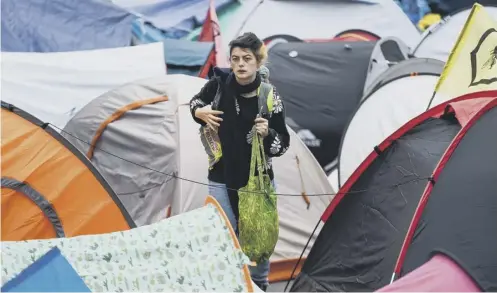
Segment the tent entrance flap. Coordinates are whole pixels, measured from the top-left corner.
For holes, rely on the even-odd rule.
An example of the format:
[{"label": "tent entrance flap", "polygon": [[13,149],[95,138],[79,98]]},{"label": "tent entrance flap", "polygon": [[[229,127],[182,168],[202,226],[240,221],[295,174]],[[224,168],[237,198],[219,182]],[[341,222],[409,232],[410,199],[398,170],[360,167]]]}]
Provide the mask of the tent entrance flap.
[{"label": "tent entrance flap", "polygon": [[51,203],[40,193],[33,188],[28,184],[11,178],[3,177],[1,179],[1,187],[11,189],[28,197],[43,213],[52,225],[54,229],[55,233],[58,238],[62,238],[66,236],[65,235],[61,220],[60,219]]}]

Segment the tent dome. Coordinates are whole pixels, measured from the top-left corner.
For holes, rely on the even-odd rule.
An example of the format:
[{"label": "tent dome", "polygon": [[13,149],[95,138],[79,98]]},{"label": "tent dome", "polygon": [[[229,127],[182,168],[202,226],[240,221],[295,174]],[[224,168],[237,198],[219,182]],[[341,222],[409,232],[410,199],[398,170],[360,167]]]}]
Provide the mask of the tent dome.
[{"label": "tent dome", "polygon": [[135,224],[113,190],[86,157],[50,126],[11,104],[2,102],[1,115],[1,132],[2,172],[1,183],[2,241],[14,241],[51,238],[93,234],[100,234],[126,230],[134,228]]}]

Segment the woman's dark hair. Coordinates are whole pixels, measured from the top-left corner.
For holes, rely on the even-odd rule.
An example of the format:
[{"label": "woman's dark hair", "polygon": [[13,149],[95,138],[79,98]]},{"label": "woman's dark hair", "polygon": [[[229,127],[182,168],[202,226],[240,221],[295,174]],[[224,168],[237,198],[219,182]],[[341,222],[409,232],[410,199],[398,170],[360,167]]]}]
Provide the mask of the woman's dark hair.
[{"label": "woman's dark hair", "polygon": [[247,32],[233,40],[229,43],[230,51],[230,55],[231,57],[232,50],[236,47],[247,49],[251,50],[254,54],[257,60],[262,63],[267,59],[267,50],[265,45],[255,34],[251,32]]}]

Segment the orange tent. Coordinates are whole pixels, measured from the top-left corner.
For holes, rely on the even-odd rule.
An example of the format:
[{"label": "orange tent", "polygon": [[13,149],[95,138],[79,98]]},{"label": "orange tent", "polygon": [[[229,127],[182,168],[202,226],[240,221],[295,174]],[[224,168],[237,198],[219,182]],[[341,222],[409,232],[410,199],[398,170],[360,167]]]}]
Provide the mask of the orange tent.
[{"label": "orange tent", "polygon": [[127,230],[136,226],[118,198],[104,179],[85,157],[63,137],[45,123],[12,105],[2,102],[1,115],[1,214],[1,241],[14,241],[106,233]]}]

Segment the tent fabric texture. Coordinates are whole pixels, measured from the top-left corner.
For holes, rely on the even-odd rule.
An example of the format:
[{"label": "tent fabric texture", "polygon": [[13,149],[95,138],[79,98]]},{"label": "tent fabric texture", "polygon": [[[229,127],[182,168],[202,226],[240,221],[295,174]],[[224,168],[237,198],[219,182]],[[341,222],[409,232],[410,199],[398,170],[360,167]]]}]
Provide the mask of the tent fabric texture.
[{"label": "tent fabric texture", "polygon": [[[459,35],[462,30],[471,11],[473,3],[471,3],[464,9],[455,12],[442,19],[439,23],[433,25],[424,32],[420,41],[413,49],[412,54],[417,57],[424,58],[433,58],[445,62],[447,61],[452,50],[457,40]],[[485,6],[485,11],[489,13],[497,21],[497,3],[494,0],[492,6]],[[479,4],[485,5],[485,4],[478,1]]]},{"label": "tent fabric texture", "polygon": [[42,121],[51,123],[57,127],[62,129],[75,113],[94,98],[120,85],[136,80],[158,75],[165,74],[164,48],[162,43],[144,45],[111,49],[93,50],[55,53],[22,53],[2,52],[2,71],[1,80],[3,101],[13,104],[35,116]]},{"label": "tent fabric texture", "polygon": [[[343,131],[347,122],[359,103],[363,93],[364,87],[368,79],[368,72],[377,75],[388,68],[387,62],[398,62],[407,58],[407,53],[401,49],[405,46],[390,38],[378,42],[364,41],[347,42],[343,41],[337,41],[314,43],[280,43],[275,45],[269,50],[268,67],[271,73],[270,80],[285,99],[287,122],[312,152],[322,167],[328,172],[334,168]],[[288,72],[294,72],[289,76]]]},{"label": "tent fabric texture", "polygon": [[[497,116],[497,90],[463,96],[430,109],[406,123],[376,147],[349,178],[332,201],[322,217],[324,226],[292,287],[291,291],[375,291],[389,284],[393,271],[402,276],[421,266],[437,251],[450,255],[483,290],[495,290],[496,277],[493,270],[497,262],[495,237],[489,237],[488,231],[496,220],[495,172],[497,139],[487,137]],[[480,152],[475,145],[482,145],[482,155],[476,157],[468,148]],[[469,244],[466,239],[473,239]],[[482,133],[481,127],[487,131]]]},{"label": "tent fabric texture", "polygon": [[1,43],[2,51],[15,52],[61,52],[113,48],[129,46],[131,41],[131,26],[135,16],[108,1],[100,0],[89,0],[85,1],[73,0],[27,0],[23,1],[9,0],[3,0],[1,15]]},{"label": "tent fabric texture", "polygon": [[[189,108],[189,100],[198,92],[208,80],[200,78],[183,75],[164,75],[127,84],[113,90],[95,99],[74,116],[64,129],[63,135],[80,150],[86,154],[116,192],[133,218],[139,226],[154,223],[170,215],[175,215],[200,207],[208,193],[207,179],[208,171],[208,159],[199,137],[199,125],[193,121]],[[291,272],[321,214],[332,199],[333,195],[307,197],[306,194],[335,194],[323,171],[313,156],[295,133],[289,129],[291,138],[290,147],[284,156],[273,159],[277,193],[299,195],[297,196],[279,196],[278,201],[278,210],[280,221],[280,234],[276,249],[271,260],[273,265],[279,268],[272,271],[271,280],[286,278]]]},{"label": "tent fabric texture", "polygon": [[136,226],[134,222],[112,189],[95,168],[80,152],[54,130],[34,117],[10,104],[2,102],[1,117],[1,131],[2,172],[1,185],[2,241],[14,241],[96,234],[127,230]]},{"label": "tent fabric texture", "polygon": [[435,59],[419,58],[413,58],[394,65],[377,77],[363,97],[347,125],[341,140],[338,158],[338,173],[329,175],[339,177],[329,179],[337,181],[340,188],[361,163],[377,145],[411,119],[422,113],[428,109],[436,84],[444,67],[444,63]]},{"label": "tent fabric texture", "polygon": [[[304,40],[331,40],[342,32],[353,29],[368,31],[382,38],[387,37],[395,37],[401,39],[407,46],[412,48],[418,43],[421,36],[418,30],[401,9],[394,1],[360,1],[356,0],[346,1],[307,1],[303,0],[291,1],[265,0],[263,1],[240,1],[242,5],[233,12],[227,25],[221,27],[221,31],[225,48],[227,48],[229,41],[246,32],[253,32],[262,40],[277,35],[287,35]],[[267,25],[269,20],[272,25]]]},{"label": "tent fabric texture", "polygon": [[427,262],[402,278],[376,291],[377,292],[481,292],[474,282],[460,266],[449,257],[440,253],[435,255]]},{"label": "tent fabric texture", "polygon": [[64,256],[63,256],[58,248],[54,247],[35,261],[15,277],[6,283],[1,288],[2,292],[91,292],[84,282]]},{"label": "tent fabric texture", "polygon": [[[139,16],[145,21],[150,23],[155,27],[163,32],[167,38],[178,39],[185,37],[196,28],[202,25],[206,17],[210,0],[148,0],[144,1],[138,0],[112,0],[113,3]],[[222,9],[236,3],[236,0],[215,0],[216,11]]]},{"label": "tent fabric texture", "polygon": [[217,204],[208,203],[206,206],[153,224],[122,232],[117,232],[100,235],[90,235],[58,239],[34,240],[22,242],[2,241],[2,284],[13,278],[26,267],[54,247],[58,247],[92,292],[195,292],[206,291],[229,292],[253,292],[253,287],[248,268],[249,259],[242,252],[226,217]]}]

